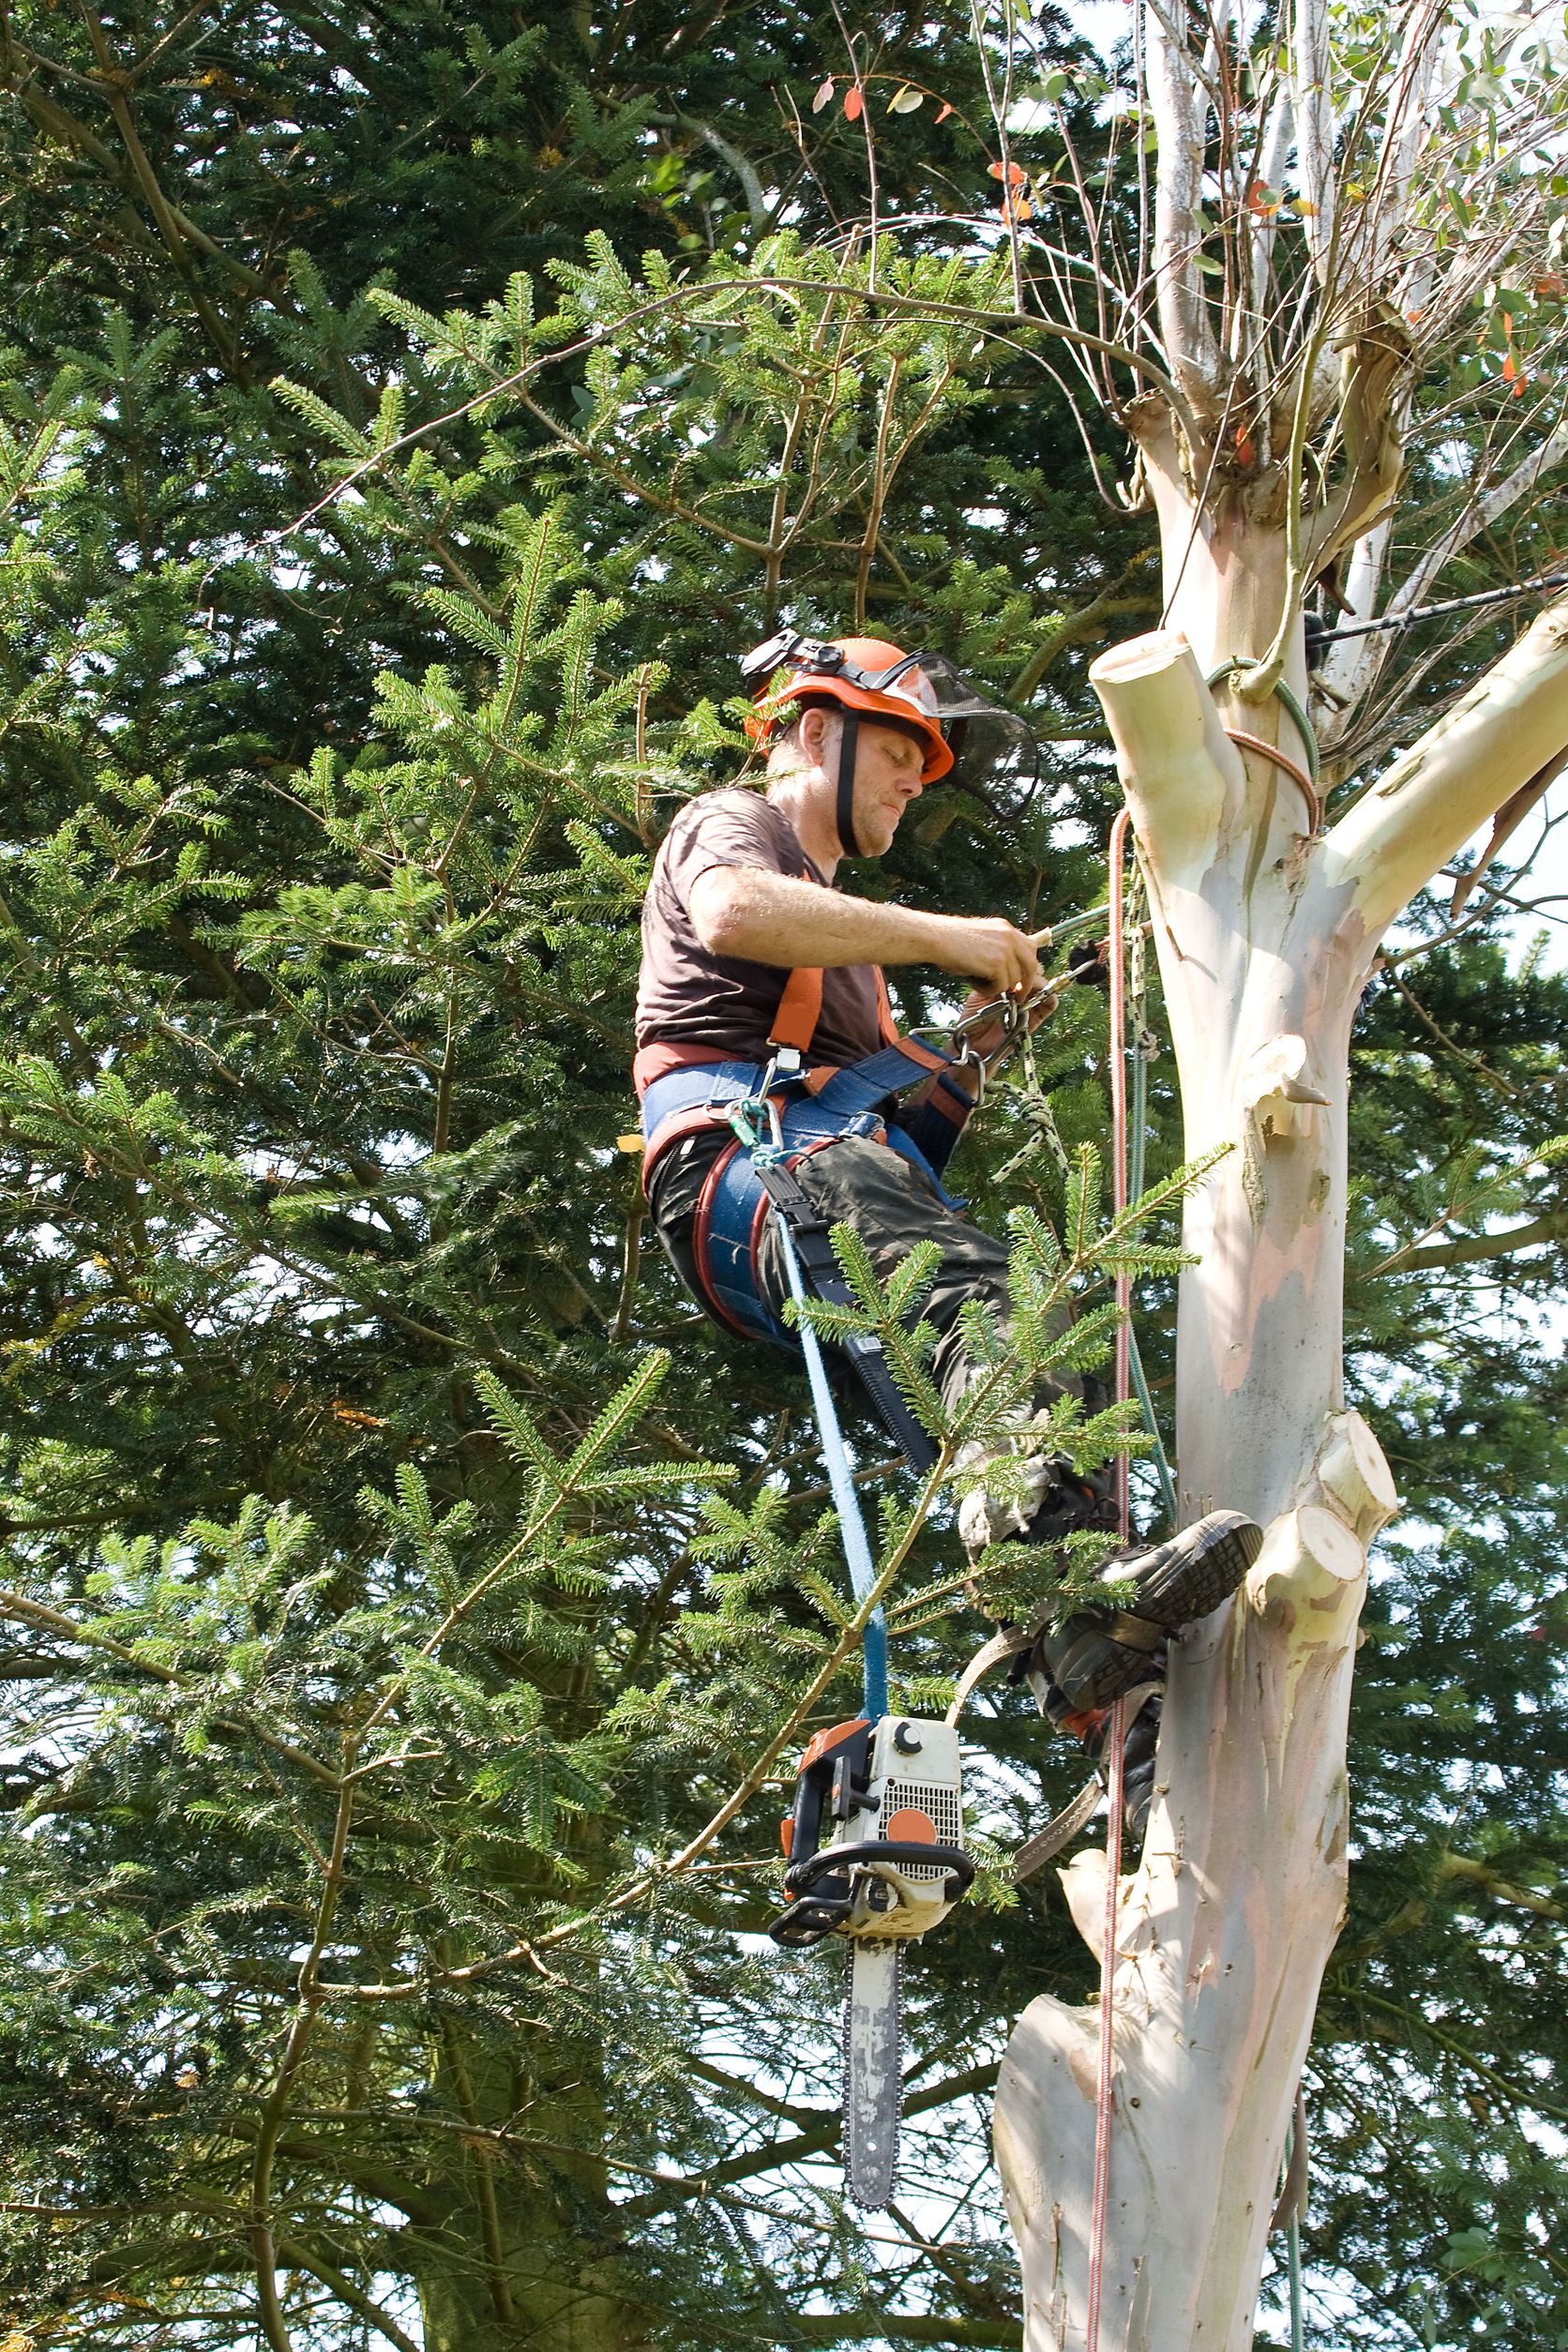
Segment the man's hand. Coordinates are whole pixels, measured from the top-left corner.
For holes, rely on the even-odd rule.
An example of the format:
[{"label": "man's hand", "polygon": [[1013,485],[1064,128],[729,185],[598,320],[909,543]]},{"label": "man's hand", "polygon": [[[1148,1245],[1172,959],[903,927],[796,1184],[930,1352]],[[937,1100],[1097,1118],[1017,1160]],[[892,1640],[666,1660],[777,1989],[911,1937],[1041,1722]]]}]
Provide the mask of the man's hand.
[{"label": "man's hand", "polygon": [[1009,992],[1024,998],[1044,985],[1035,941],[1002,917],[928,917],[941,927],[942,952],[932,957],[942,970],[980,983],[974,1003],[988,1002]]}]

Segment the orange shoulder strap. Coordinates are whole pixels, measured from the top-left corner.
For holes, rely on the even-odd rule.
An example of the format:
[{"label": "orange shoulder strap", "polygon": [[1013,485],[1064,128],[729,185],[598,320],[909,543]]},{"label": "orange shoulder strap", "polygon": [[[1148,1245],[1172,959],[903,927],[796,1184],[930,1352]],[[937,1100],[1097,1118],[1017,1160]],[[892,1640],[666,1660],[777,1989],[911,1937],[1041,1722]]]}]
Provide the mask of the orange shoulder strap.
[{"label": "orange shoulder strap", "polygon": [[796,968],[790,972],[776,1012],[768,1042],[776,1048],[792,1048],[805,1054],[809,1050],[821,1013],[823,988],[823,973],[821,968]]},{"label": "orange shoulder strap", "polygon": [[882,1040],[884,1045],[903,1044],[895,1020],[884,973],[879,965],[874,968],[877,995],[879,1026]]}]

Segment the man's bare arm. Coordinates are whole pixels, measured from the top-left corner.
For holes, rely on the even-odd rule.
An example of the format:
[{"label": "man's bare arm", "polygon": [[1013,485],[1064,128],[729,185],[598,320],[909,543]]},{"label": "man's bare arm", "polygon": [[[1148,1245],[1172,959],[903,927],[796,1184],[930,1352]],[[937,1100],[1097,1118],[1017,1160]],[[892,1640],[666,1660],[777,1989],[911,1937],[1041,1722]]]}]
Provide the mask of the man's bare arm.
[{"label": "man's bare arm", "polygon": [[837,967],[865,963],[891,966],[924,964],[981,983],[994,995],[1014,988],[1029,993],[1043,983],[1038,957],[1031,938],[1003,918],[950,916],[899,906],[863,901],[805,881],[754,867],[724,867],[706,870],[691,887],[687,905],[701,943],[710,953],[784,967]]}]

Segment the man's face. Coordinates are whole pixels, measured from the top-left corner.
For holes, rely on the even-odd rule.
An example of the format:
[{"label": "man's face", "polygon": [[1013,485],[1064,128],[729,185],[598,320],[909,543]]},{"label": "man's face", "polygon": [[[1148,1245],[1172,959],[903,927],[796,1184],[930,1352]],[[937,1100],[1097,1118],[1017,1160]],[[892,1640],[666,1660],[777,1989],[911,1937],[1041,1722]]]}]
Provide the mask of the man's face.
[{"label": "man's face", "polygon": [[[860,853],[881,857],[890,847],[906,807],[923,792],[924,747],[912,734],[863,715],[858,727],[853,795],[853,826]],[[836,810],[841,721],[837,713],[807,712],[804,742],[823,776],[823,800],[829,812]]]},{"label": "man's face", "polygon": [[899,729],[862,718],[858,732],[854,780],[853,826],[863,854],[880,856],[890,847],[906,807],[922,792],[923,748],[914,737]]}]

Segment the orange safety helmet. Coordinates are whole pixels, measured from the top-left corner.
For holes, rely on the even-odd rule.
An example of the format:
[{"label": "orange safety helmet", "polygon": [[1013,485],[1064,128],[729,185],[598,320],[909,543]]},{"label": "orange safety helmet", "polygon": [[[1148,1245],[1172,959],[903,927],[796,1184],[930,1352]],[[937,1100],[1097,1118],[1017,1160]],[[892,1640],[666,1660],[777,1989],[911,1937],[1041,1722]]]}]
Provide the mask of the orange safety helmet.
[{"label": "orange safety helmet", "polygon": [[[887,720],[914,734],[924,746],[922,783],[933,783],[951,772],[956,755],[944,736],[938,693],[919,666],[921,658],[882,641],[855,637],[825,641],[802,639],[786,631],[747,657],[742,667],[747,676],[761,674],[764,682],[746,731],[761,746],[773,739],[783,708],[806,698],[831,700],[871,718]],[[786,673],[774,684],[776,668]]]},{"label": "orange safety helmet", "polygon": [[837,701],[844,711],[837,785],[837,829],[845,854],[861,854],[853,834],[852,807],[858,727],[863,716],[907,730],[923,746],[922,783],[946,778],[1001,814],[994,793],[998,787],[1027,803],[1038,779],[1038,745],[1027,723],[967,684],[945,655],[927,652],[910,654],[885,641],[859,637],[822,641],[787,627],[743,657],[741,671],[757,696],[746,730],[759,746],[773,741],[785,707],[802,701]]}]

